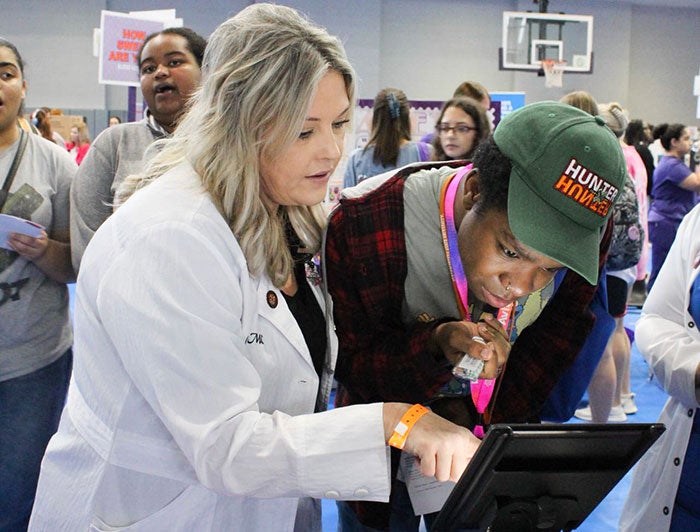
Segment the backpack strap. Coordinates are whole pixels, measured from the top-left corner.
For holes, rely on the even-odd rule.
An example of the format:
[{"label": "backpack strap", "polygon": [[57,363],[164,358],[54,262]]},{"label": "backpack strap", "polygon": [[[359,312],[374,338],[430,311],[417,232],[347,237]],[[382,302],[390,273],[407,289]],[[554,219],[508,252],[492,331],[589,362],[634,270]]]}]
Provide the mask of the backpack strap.
[{"label": "backpack strap", "polygon": [[2,188],[0,191],[0,211],[1,211],[9,195],[9,191],[14,179],[18,167],[20,163],[28,141],[28,133],[20,128],[20,140],[18,148],[13,160]]}]

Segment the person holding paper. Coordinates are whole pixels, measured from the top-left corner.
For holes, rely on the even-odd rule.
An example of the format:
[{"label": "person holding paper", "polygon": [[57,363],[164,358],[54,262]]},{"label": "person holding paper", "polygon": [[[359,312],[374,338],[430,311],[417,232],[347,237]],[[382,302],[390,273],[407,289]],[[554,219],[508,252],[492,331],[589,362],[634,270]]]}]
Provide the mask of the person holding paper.
[{"label": "person holding paper", "polygon": [[468,431],[415,404],[381,403],[325,411],[332,386],[337,341],[312,257],[319,249],[326,216],[323,204],[330,178],[341,157],[345,133],[354,107],[355,77],[340,41],[290,8],[256,2],[214,30],[203,61],[202,82],[180,124],[146,170],[145,183],[99,228],[84,255],[77,284],[75,369],[62,422],[45,454],[30,531],[134,530],[195,532],[320,530],[320,497],[389,500],[389,443],[419,457],[422,474],[443,480],[459,478],[480,442]]},{"label": "person holding paper", "polygon": [[144,119],[137,122],[119,124],[105,129],[94,141],[83,159],[71,190],[71,240],[73,265],[77,273],[86,247],[97,229],[111,214],[114,194],[121,181],[130,174],[136,174],[142,171],[148,158],[146,151],[157,139],[169,137],[173,132],[189,98],[200,82],[201,66],[206,42],[204,38],[189,28],[168,28],[147,37],[139,50],[137,58],[139,67],[141,91],[148,108]]},{"label": "person holding paper", "polygon": [[[609,244],[611,207],[627,176],[621,145],[603,121],[573,107],[556,102],[538,102],[513,112],[501,121],[492,135],[478,146],[472,164],[439,162],[377,176],[344,191],[329,220],[323,261],[339,339],[336,406],[357,405],[375,401],[394,400],[423,403],[452,420],[480,433],[490,412],[492,421],[534,421],[557,381],[574,360],[594,322],[589,307]],[[418,530],[419,523],[400,480],[393,487],[391,505],[372,503],[339,503],[340,530]],[[486,362],[474,382],[454,378],[454,371],[461,375],[464,353]],[[513,343],[512,351],[503,336]]]},{"label": "person holding paper", "polygon": [[70,260],[68,207],[69,188],[77,166],[65,149],[36,135],[23,132],[18,126],[17,117],[21,112],[27,86],[24,76],[24,63],[17,48],[6,40],[0,39],[0,191],[0,212],[7,216],[0,226],[6,228],[0,249],[0,493],[0,530],[25,530],[32,507],[41,459],[49,439],[56,430],[63,406],[71,370],[72,331],[69,314],[67,283],[75,280]]}]

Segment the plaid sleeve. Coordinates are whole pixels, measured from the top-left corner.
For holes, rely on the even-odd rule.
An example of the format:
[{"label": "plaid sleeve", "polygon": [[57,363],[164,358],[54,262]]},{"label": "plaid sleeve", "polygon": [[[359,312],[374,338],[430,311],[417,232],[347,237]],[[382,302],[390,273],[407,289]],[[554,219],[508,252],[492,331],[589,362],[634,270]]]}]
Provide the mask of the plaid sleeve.
[{"label": "plaid sleeve", "polygon": [[362,198],[343,200],[330,217],[324,257],[328,287],[334,303],[334,316],[339,343],[336,377],[341,386],[338,395],[338,405],[379,401],[424,402],[451,378],[449,362],[431,346],[431,338],[437,322],[407,326],[402,323],[401,314],[406,273],[406,256],[403,221],[403,179],[392,179],[380,187],[382,194],[374,194],[371,203]]},{"label": "plaid sleeve", "polygon": [[[526,422],[537,418],[540,410],[560,378],[571,365],[581,349],[595,322],[595,315],[588,309],[597,287],[590,284],[573,271],[569,271],[555,294],[535,322],[523,330],[513,345],[492,417],[492,422]],[[599,276],[603,269],[609,248],[612,232],[612,218],[601,240],[599,262]]]}]

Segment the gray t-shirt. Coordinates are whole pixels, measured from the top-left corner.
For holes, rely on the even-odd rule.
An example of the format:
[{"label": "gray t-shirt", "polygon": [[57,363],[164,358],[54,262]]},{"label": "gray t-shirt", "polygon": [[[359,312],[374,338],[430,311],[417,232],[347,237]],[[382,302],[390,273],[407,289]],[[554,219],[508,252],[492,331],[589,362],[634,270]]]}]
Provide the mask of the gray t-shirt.
[{"label": "gray t-shirt", "polygon": [[443,167],[438,169],[424,170],[416,173],[407,178],[404,188],[404,215],[405,239],[407,254],[407,276],[405,282],[405,298],[402,308],[402,321],[407,324],[434,318],[450,317],[461,319],[455,296],[444,249],[440,221],[440,197],[443,184],[451,176],[455,174],[456,169],[451,167]]},{"label": "gray t-shirt", "polygon": [[129,175],[140,173],[144,170],[147,149],[158,139],[165,136],[165,132],[153,122],[145,118],[138,122],[122,124],[105,129],[94,141],[81,164],[71,189],[71,249],[73,266],[77,273],[85,249],[98,228],[112,214],[114,194],[119,184]]},{"label": "gray t-shirt", "polygon": [[[72,331],[69,314],[67,285],[50,280],[39,268],[13,251],[0,248],[0,382],[28,374],[52,363],[68,350],[72,343]],[[78,166],[67,152],[39,135],[29,134],[28,143],[2,212],[33,221],[43,226],[49,236],[61,233],[67,236],[69,229],[69,188]],[[0,179],[4,182],[19,144],[18,140],[13,146],[0,152]]]}]

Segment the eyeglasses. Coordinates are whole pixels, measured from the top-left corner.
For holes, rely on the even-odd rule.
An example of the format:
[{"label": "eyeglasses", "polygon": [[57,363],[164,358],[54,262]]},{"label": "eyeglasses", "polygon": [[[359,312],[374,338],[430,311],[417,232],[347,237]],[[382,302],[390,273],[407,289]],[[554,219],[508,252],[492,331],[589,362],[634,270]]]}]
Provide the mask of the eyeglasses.
[{"label": "eyeglasses", "polygon": [[452,129],[456,133],[462,134],[466,134],[470,131],[474,130],[475,132],[479,128],[461,124],[453,126],[451,126],[448,124],[439,124],[435,127],[439,134],[449,133]]}]

